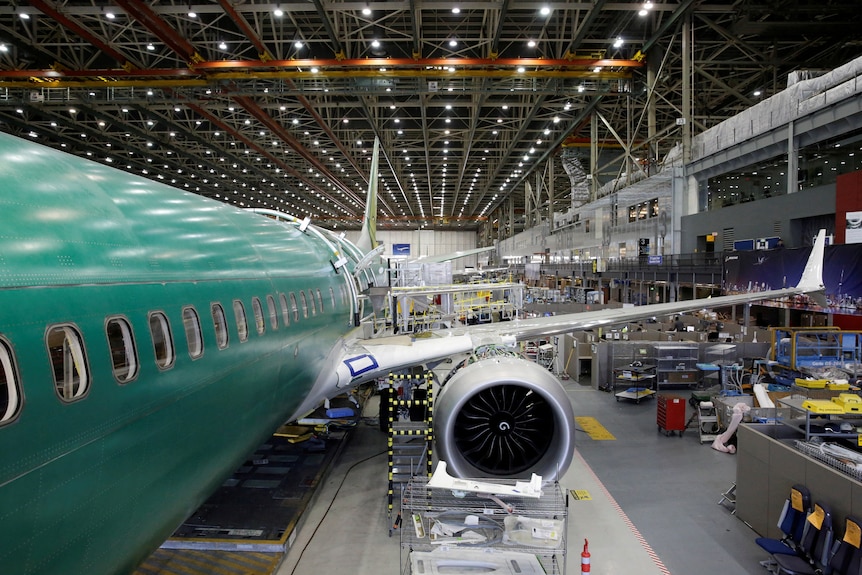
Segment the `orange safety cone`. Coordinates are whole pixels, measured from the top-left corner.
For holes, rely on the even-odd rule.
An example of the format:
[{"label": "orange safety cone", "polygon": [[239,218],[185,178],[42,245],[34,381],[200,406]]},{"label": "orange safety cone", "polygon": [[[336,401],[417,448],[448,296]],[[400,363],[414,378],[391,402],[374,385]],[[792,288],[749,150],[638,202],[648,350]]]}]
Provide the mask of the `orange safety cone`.
[{"label": "orange safety cone", "polygon": [[591,562],[590,559],[590,554],[588,550],[588,541],[589,540],[585,539],[584,549],[581,555],[581,575],[589,575]]}]

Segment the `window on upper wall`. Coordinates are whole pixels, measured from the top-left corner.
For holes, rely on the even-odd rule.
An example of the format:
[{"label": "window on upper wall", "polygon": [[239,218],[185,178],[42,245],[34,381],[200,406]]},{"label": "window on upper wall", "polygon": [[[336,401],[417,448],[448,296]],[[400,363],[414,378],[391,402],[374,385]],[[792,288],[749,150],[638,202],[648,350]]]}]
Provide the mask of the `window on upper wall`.
[{"label": "window on upper wall", "polygon": [[160,312],[152,312],[149,317],[149,324],[157,366],[161,369],[167,369],[173,366],[175,359],[174,349],[169,321],[164,313]]},{"label": "window on upper wall", "polygon": [[300,290],[300,299],[302,311],[303,318],[307,318],[308,316],[308,306],[306,296],[304,292]]},{"label": "window on upper wall", "polygon": [[253,297],[252,300],[253,311],[255,323],[256,330],[259,335],[263,335],[265,332],[265,326],[263,313],[261,301],[258,297]]},{"label": "window on upper wall", "polygon": [[0,425],[8,423],[14,420],[20,412],[23,403],[21,393],[18,373],[11,346],[5,339],[0,338]]},{"label": "window on upper wall", "polygon": [[113,374],[117,381],[122,384],[130,382],[137,376],[139,368],[135,343],[131,326],[125,318],[119,317],[109,317],[106,322],[106,331],[112,363]]},{"label": "window on upper wall", "polygon": [[289,295],[290,299],[290,304],[291,310],[293,317],[294,322],[298,321],[299,317],[297,302],[295,295],[292,291]]},{"label": "window on upper wall", "polygon": [[322,297],[321,293],[319,289],[316,289],[316,293],[318,305],[321,314],[325,313],[324,312],[324,306]]},{"label": "window on upper wall", "polygon": [[46,343],[54,377],[55,390],[60,399],[66,402],[76,401],[84,397],[89,389],[90,381],[83,340],[79,331],[73,325],[64,324],[49,327],[46,336]]},{"label": "window on upper wall", "polygon": [[243,342],[247,341],[248,337],[248,327],[247,318],[243,303],[239,300],[234,300],[233,305],[237,326],[238,336],[240,341]]},{"label": "window on upper wall", "polygon": [[222,305],[218,303],[213,303],[211,306],[211,311],[216,339],[217,347],[220,349],[224,349],[228,347],[229,341],[229,332],[228,332],[226,316]]},{"label": "window on upper wall", "polygon": [[268,313],[269,313],[270,325],[273,330],[278,330],[278,318],[277,311],[274,299],[272,295],[267,295],[266,298]]},{"label": "window on upper wall", "polygon": [[279,293],[279,300],[281,311],[283,323],[286,327],[290,325],[290,314],[287,299],[284,293]]},{"label": "window on upper wall", "polygon": [[202,332],[197,311],[192,306],[183,307],[183,321],[188,347],[189,354],[192,359],[196,359],[202,356],[204,348],[203,345]]},{"label": "window on upper wall", "polygon": [[329,292],[332,308],[335,309],[337,304],[336,305],[336,300],[334,291],[332,287],[330,285],[329,290]]}]

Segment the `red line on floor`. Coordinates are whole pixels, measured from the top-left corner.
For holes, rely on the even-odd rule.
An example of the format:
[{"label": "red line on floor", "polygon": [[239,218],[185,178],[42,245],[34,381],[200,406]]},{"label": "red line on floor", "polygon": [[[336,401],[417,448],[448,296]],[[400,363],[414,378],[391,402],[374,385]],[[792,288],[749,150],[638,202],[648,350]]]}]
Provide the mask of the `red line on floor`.
[{"label": "red line on floor", "polygon": [[635,536],[654,563],[664,575],[671,575],[671,573],[663,563],[636,527],[628,517],[589,465],[584,459],[580,453],[576,451],[575,453],[596,481],[609,500],[611,504]]}]

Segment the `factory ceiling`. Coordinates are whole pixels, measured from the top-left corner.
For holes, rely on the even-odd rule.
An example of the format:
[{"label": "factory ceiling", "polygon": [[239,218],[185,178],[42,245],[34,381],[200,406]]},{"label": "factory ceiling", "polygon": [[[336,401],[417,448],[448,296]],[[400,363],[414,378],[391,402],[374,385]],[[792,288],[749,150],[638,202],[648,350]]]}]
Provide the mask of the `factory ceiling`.
[{"label": "factory ceiling", "polygon": [[360,225],[374,137],[382,142],[379,226],[383,229],[484,229],[501,209],[525,210],[525,183],[553,188],[553,209],[565,210],[570,202],[568,176],[557,162],[562,155],[577,156],[598,185],[632,169],[650,169],[689,129],[694,135],[784,88],[790,71],[830,69],[862,54],[858,31],[862,25],[858,0],[693,0],[642,2],[422,1],[361,2],[333,0],[270,2],[255,0],[172,1],[23,0],[0,5],[0,129],[186,190],[241,206],[267,207],[347,230]]}]

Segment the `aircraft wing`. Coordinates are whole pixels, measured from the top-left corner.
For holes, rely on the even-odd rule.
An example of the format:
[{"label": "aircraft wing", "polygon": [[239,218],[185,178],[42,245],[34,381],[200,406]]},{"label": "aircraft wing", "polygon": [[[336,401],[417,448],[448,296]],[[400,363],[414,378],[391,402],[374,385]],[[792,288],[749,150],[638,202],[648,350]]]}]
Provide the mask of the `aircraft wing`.
[{"label": "aircraft wing", "polygon": [[424,263],[439,263],[486,252],[496,250],[495,245],[467,250],[459,251],[433,256],[424,256],[410,261],[414,261]]},{"label": "aircraft wing", "polygon": [[339,369],[347,367],[344,377],[349,377],[354,384],[386,375],[391,371],[428,362],[471,351],[485,345],[511,345],[519,341],[534,339],[538,337],[620,324],[654,317],[765,300],[779,299],[801,294],[823,294],[822,274],[825,232],[821,229],[799,282],[795,287],[757,292],[648,305],[590,311],[437,330],[417,337],[399,336],[355,340],[346,342]]}]

